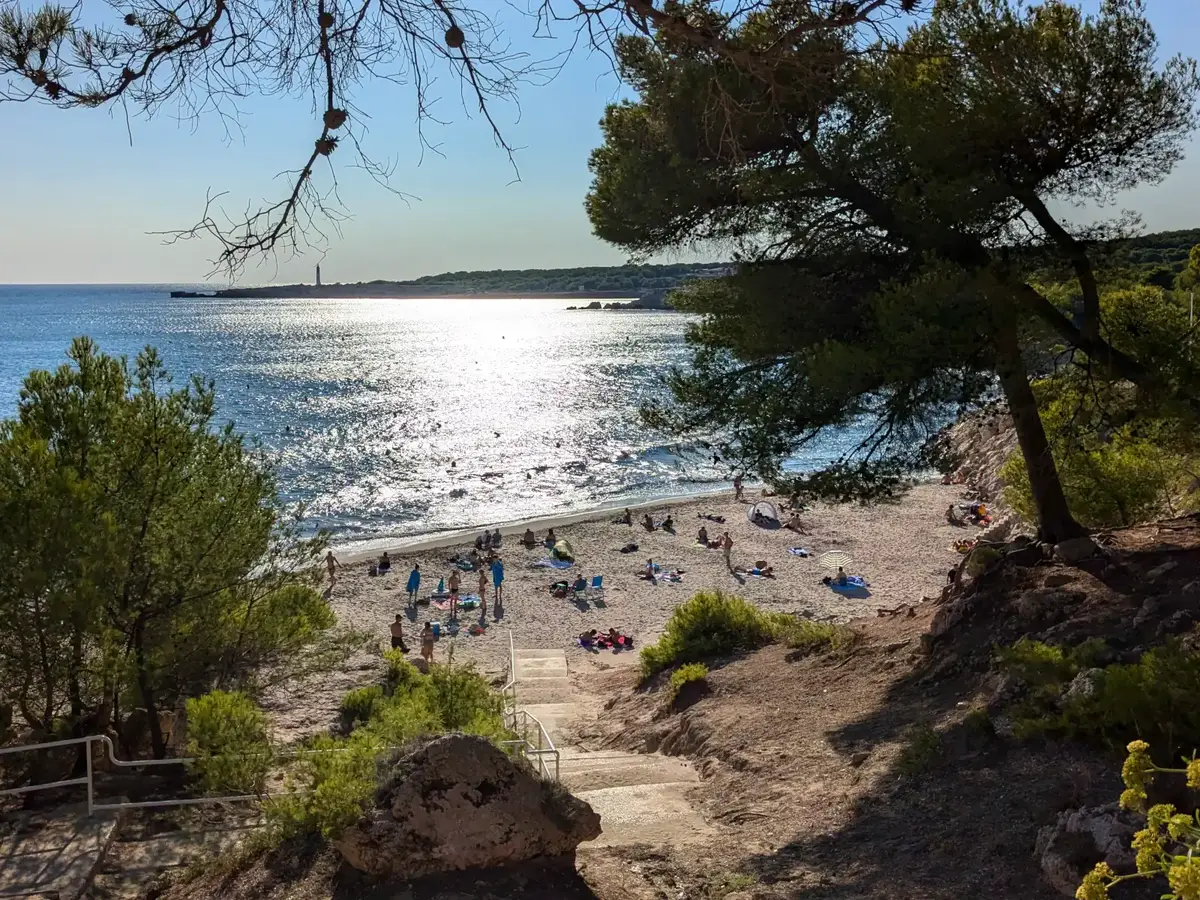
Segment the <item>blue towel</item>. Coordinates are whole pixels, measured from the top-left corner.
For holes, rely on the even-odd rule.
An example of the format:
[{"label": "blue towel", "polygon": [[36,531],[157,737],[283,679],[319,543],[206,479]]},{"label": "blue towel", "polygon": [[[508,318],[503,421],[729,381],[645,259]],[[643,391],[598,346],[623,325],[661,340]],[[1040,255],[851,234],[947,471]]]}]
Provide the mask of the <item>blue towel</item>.
[{"label": "blue towel", "polygon": [[414,593],[419,590],[420,582],[421,579],[419,571],[415,570],[411,572],[407,582],[406,589],[409,593]]}]

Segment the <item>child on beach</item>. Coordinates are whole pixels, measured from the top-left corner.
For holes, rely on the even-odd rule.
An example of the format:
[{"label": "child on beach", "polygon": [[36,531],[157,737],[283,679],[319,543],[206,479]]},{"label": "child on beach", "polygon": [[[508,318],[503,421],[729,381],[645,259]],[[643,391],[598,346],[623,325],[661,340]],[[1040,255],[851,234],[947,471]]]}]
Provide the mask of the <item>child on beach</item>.
[{"label": "child on beach", "polygon": [[408,597],[408,603],[414,607],[417,602],[417,595],[419,591],[421,578],[419,568],[419,564],[414,564],[413,568],[408,578],[406,586]]},{"label": "child on beach", "polygon": [[488,578],[487,571],[481,567],[479,572],[478,581],[478,591],[481,603],[481,617],[486,618],[487,611],[486,600],[486,590],[488,583]]}]

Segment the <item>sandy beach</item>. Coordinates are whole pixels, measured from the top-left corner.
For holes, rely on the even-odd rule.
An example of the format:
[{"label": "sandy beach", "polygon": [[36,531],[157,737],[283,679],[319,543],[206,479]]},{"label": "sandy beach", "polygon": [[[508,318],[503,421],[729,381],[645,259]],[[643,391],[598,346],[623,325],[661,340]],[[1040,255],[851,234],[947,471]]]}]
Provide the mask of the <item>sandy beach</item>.
[{"label": "sandy beach", "polygon": [[[592,653],[576,646],[575,638],[583,630],[615,628],[634,637],[637,648],[655,640],[673,609],[697,591],[717,589],[740,594],[765,609],[800,614],[820,620],[848,620],[939,593],[948,569],[962,559],[948,547],[965,532],[944,522],[944,508],[961,495],[961,487],[924,483],[897,502],[867,507],[856,505],[819,506],[802,514],[809,534],[760,527],[747,519],[748,504],[760,499],[760,491],[747,489],[745,503],[734,499],[731,492],[633,509],[634,526],[613,523],[620,511],[610,510],[555,528],[557,536],[571,543],[577,563],[568,569],[533,568],[532,564],[550,555],[541,543],[530,550],[519,543],[524,523],[502,528],[506,602],[496,611],[489,586],[487,620],[476,610],[460,612],[458,636],[448,637],[449,612],[425,604],[414,610],[406,605],[405,585],[413,563],[421,564],[421,594],[426,597],[451,570],[450,558],[474,546],[460,537],[393,554],[390,574],[370,577],[367,560],[344,560],[328,599],[341,622],[379,635],[379,650],[387,646],[388,627],[398,612],[404,616],[406,639],[413,654],[419,650],[418,631],[426,620],[440,622],[444,630],[433,659],[445,662],[453,648],[455,662],[472,663],[499,681],[507,673],[510,633],[517,648],[568,648],[568,664],[575,670],[635,663],[636,653]],[[281,738],[290,739],[329,726],[343,692],[377,677],[378,656],[363,654],[342,672],[277,692],[267,700]],[[869,597],[845,597],[824,584],[816,557],[828,550],[844,550],[854,559],[848,573],[864,576],[871,586]],[[733,540],[732,563],[747,567],[762,559],[774,566],[773,579],[730,574],[720,551],[702,549],[695,541],[701,523],[714,539],[727,529]],[[553,598],[548,589],[552,582],[579,576],[604,575],[604,604]],[[682,569],[681,581],[651,583],[638,577],[650,557],[665,570]],[[659,523],[670,512],[676,532],[647,531],[637,522],[648,510]],[[461,571],[463,594],[476,592],[478,574]],[[790,547],[805,547],[811,555],[805,558],[788,553]],[[701,513],[725,517],[724,525],[699,518]],[[483,634],[469,634],[469,625],[484,624]],[[619,549],[632,541],[638,551],[624,554]]]}]

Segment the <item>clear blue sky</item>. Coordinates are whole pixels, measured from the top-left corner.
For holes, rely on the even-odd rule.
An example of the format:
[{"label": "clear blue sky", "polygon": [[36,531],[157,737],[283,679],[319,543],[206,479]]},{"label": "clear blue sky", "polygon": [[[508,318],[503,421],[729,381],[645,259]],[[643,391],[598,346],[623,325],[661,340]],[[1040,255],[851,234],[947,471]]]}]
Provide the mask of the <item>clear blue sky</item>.
[{"label": "clear blue sky", "polygon": [[[593,237],[581,204],[588,185],[587,154],[599,141],[598,122],[606,105],[622,91],[605,58],[580,50],[550,85],[524,89],[520,107],[496,105],[494,114],[517,153],[520,181],[478,117],[468,117],[447,74],[436,87],[438,116],[451,124],[429,128],[445,157],[425,152],[423,160],[416,138],[411,90],[389,84],[373,83],[360,89],[356,103],[372,115],[367,147],[375,156],[396,162],[394,185],[418,198],[405,203],[346,166],[351,155],[343,150],[338,175],[343,200],[353,216],[333,238],[322,268],[325,281],[414,277],[448,270],[620,264],[624,256]],[[207,189],[229,190],[233,206],[281,190],[274,173],[299,165],[313,137],[314,118],[307,100],[256,99],[242,104],[244,130],[230,141],[218,120],[205,118],[196,128],[167,114],[132,122],[132,146],[121,109],[59,111],[32,104],[1,106],[6,138],[0,145],[0,171],[4,172],[5,208],[0,217],[0,282],[195,282],[207,275],[214,245],[199,241],[168,247],[147,232],[190,225],[201,211]],[[1189,157],[1163,184],[1135,192],[1120,204],[1140,211],[1149,230],[1200,226],[1200,143],[1194,142]],[[1166,55],[1190,51],[1191,35],[1200,34],[1200,4],[1193,0],[1152,0],[1148,6]],[[316,255],[245,273],[244,282],[311,280]],[[550,46],[530,39],[530,25],[511,15],[507,28],[513,43],[549,55]]]}]

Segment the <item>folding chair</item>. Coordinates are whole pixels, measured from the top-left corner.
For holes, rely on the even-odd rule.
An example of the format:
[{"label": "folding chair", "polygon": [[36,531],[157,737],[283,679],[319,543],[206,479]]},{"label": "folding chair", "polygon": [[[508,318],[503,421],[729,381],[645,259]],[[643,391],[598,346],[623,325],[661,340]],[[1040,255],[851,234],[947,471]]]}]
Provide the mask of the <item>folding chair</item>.
[{"label": "folding chair", "polygon": [[603,575],[594,576],[590,585],[586,592],[596,598],[594,599],[602,600],[604,596],[603,579]]}]

